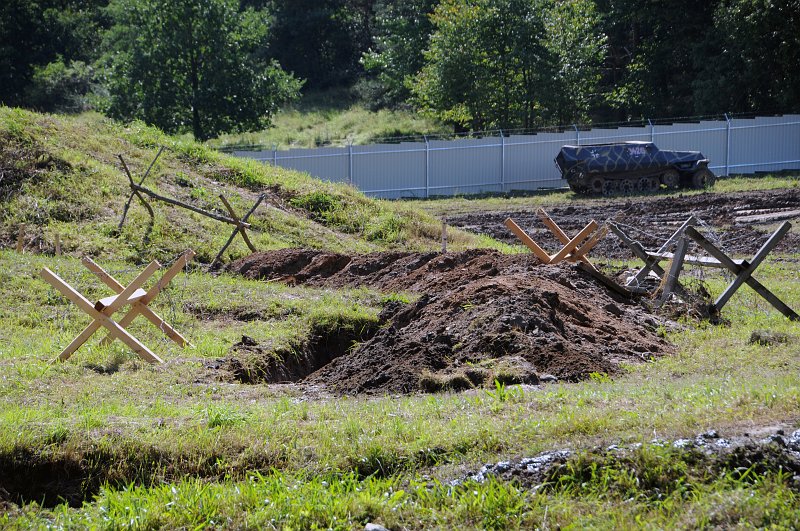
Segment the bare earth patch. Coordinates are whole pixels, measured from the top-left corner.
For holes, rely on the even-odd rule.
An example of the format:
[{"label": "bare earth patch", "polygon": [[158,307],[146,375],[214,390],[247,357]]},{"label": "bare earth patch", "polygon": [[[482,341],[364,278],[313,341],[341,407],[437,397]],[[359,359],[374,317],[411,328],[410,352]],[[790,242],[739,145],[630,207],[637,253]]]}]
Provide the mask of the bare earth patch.
[{"label": "bare earth patch", "polygon": [[[291,249],[253,254],[230,265],[229,270],[250,278],[332,288],[366,286],[386,293],[409,292],[421,295],[412,303],[390,302],[380,316],[380,326],[350,348],[341,349],[341,340],[331,342],[340,352],[319,352],[320,338],[311,340],[324,363],[318,366],[308,362],[308,356],[277,356],[271,351],[262,354],[282,366],[266,372],[263,381],[281,381],[290,373],[294,380],[324,386],[337,394],[380,393],[408,393],[421,390],[460,389],[492,384],[496,380],[507,383],[538,383],[541,379],[575,381],[587,378],[592,373],[614,374],[620,372],[623,364],[640,363],[674,351],[657,333],[662,323],[641,301],[624,300],[573,266],[542,266],[530,255],[504,255],[496,251],[478,250],[447,254],[388,253],[348,256],[317,251]],[[233,357],[243,349],[257,350],[259,345],[234,346]]]}]

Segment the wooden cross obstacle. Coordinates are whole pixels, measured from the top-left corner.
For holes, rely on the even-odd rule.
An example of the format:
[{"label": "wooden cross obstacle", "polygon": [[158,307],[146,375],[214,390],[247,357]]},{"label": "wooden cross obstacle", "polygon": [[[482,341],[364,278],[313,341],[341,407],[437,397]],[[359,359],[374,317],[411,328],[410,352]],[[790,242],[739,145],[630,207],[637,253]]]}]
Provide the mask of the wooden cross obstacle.
[{"label": "wooden cross obstacle", "polygon": [[607,230],[604,226],[598,230],[598,223],[592,219],[575,237],[570,238],[543,209],[538,209],[537,214],[545,225],[562,245],[561,249],[551,256],[541,247],[521,228],[510,218],[506,219],[504,223],[532,252],[543,264],[555,264],[565,260],[571,262],[581,262],[596,272],[596,267],[590,262],[586,255],[607,234]]},{"label": "wooden cross obstacle", "polygon": [[[148,291],[141,288],[147,281],[161,266],[157,261],[151,262],[126,288],[87,256],[82,260],[82,264],[117,294],[99,300],[93,304],[57,275],[47,268],[42,268],[41,275],[44,279],[94,320],[58,355],[57,361],[65,361],[97,331],[104,326],[108,331],[108,335],[100,343],[106,345],[118,339],[128,346],[142,359],[151,363],[163,363],[161,359],[125,329],[140,315],[143,316],[181,347],[189,345],[188,341],[166,322],[148,306],[155,298],[188,263],[195,255],[194,251],[187,250]],[[114,313],[126,306],[130,306],[129,310],[118,323],[112,318]]]},{"label": "wooden cross obstacle", "polygon": [[227,199],[221,193],[219,197],[231,217],[217,214],[178,200],[163,196],[143,186],[144,181],[148,176],[152,168],[164,149],[163,146],[158,152],[140,181],[136,183],[123,157],[118,155],[119,159],[128,178],[131,192],[125,205],[121,219],[118,226],[118,230],[122,230],[132,198],[136,196],[147,210],[152,220],[155,216],[152,208],[144,197],[146,196],[159,201],[186,209],[212,219],[235,226],[234,231],[208,267],[213,267],[233,241],[236,235],[240,233],[248,248],[253,252],[258,251],[248,237],[246,230],[252,226],[247,221],[265,198],[265,194],[260,195],[254,205],[243,217],[239,218]]},{"label": "wooden cross obstacle", "polygon": [[246,228],[250,226],[246,222],[252,214],[253,214],[265,197],[263,194],[259,196],[256,202],[250,210],[240,219],[224,195],[220,194],[219,196],[229,213],[232,219],[236,222],[236,226],[226,243],[225,243],[209,266],[211,269],[217,261],[221,258],[224,252],[233,241],[237,234],[241,234],[242,238],[253,254],[257,251],[255,247],[250,240],[246,232]]},{"label": "wooden cross obstacle", "polygon": [[739,288],[742,284],[746,284],[790,320],[796,321],[800,320],[800,316],[790,308],[751,275],[791,228],[791,224],[787,220],[775,231],[756,253],[750,261],[742,260],[733,260],[692,227],[686,228],[685,235],[693,240],[701,247],[710,254],[725,268],[737,276],[712,305],[712,309],[719,312]]},{"label": "wooden cross obstacle", "polygon": [[[640,285],[652,270],[662,279],[666,273],[660,265],[660,261],[673,259],[674,255],[668,252],[671,247],[679,242],[687,228],[699,222],[694,216],[690,216],[655,252],[646,250],[640,243],[631,237],[616,223],[608,222],[609,229],[640,259],[645,263],[642,269],[632,278],[628,280],[625,287],[632,291],[640,292],[640,293],[649,291]],[[706,259],[689,256],[684,259],[689,263],[700,263]]]}]

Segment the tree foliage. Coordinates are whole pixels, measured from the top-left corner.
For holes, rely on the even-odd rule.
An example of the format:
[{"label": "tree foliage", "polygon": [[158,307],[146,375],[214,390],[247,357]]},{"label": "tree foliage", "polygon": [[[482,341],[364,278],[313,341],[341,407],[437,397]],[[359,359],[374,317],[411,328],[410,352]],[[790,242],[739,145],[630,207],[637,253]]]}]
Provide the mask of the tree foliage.
[{"label": "tree foliage", "polygon": [[423,109],[439,118],[467,129],[478,130],[492,128],[528,128],[549,123],[554,120],[575,118],[585,115],[599,76],[599,67],[603,54],[604,37],[599,33],[592,2],[583,0],[443,0],[432,16],[434,27],[429,49],[425,53],[426,63],[416,78],[412,89],[416,103]]},{"label": "tree foliage", "polygon": [[289,71],[306,80],[309,88],[320,89],[352,83],[361,72],[360,57],[368,48],[372,38],[373,0],[271,0],[264,3],[271,13],[274,21],[269,42],[269,54],[274,57]]},{"label": "tree foliage", "polygon": [[375,7],[374,37],[372,45],[362,58],[362,63],[366,71],[376,76],[381,87],[386,103],[396,104],[409,98],[411,94],[409,88],[413,77],[424,65],[424,51],[428,46],[428,41],[433,28],[430,17],[439,0],[409,0],[401,3],[396,0],[377,0]]},{"label": "tree foliage", "polygon": [[25,106],[47,111],[77,112],[94,103],[117,119],[140,118],[170,131],[191,131],[200,139],[221,133],[264,128],[278,105],[298,94],[301,78],[309,90],[354,87],[370,107],[410,105],[464,130],[529,127],[591,121],[615,121],[734,112],[769,113],[800,112],[800,0],[449,0],[70,0],[5,0],[0,3],[0,104]]},{"label": "tree foliage", "polygon": [[106,38],[107,85],[109,96],[107,111],[112,117],[124,119],[138,118],[170,132],[191,131],[197,139],[206,139],[222,133],[262,129],[269,125],[270,117],[281,103],[296,97],[301,84],[282,70],[276,62],[260,59],[255,51],[265,43],[267,30],[263,18],[256,10],[240,12],[236,0],[116,0],[109,6],[115,25]]},{"label": "tree foliage", "polygon": [[[35,107],[40,110],[58,110],[60,104],[79,96],[78,91],[88,90],[88,83],[85,77],[87,65],[94,61],[102,32],[109,24],[103,9],[108,0],[4,0],[0,5],[0,104]],[[77,72],[82,80],[78,83],[71,83],[65,80],[75,76]]]},{"label": "tree foliage", "polygon": [[800,0],[722,0],[714,12],[715,31],[710,32],[704,47],[698,50],[695,57],[700,66],[700,72],[693,84],[695,112],[751,112],[778,113],[800,107]]}]

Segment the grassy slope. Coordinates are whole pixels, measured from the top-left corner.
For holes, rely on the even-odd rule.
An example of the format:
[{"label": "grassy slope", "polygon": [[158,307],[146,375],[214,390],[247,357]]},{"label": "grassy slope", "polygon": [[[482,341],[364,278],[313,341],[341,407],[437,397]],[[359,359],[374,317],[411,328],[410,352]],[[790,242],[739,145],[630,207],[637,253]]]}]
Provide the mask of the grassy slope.
[{"label": "grassy slope", "polygon": [[[0,242],[13,243],[20,223],[28,224],[29,247],[52,252],[56,232],[61,235],[66,252],[75,255],[86,253],[98,258],[141,262],[153,258],[169,261],[185,248],[192,247],[198,252],[198,261],[208,263],[230,235],[230,226],[163,203],[151,202],[157,214],[147,242],[149,218],[143,207],[135,201],[121,235],[115,232],[129,188],[116,154],[122,154],[136,177],[143,174],[161,145],[169,148],[158,161],[144,186],[166,195],[226,215],[218,194],[225,193],[241,216],[261,192],[268,192],[266,203],[251,219],[253,242],[257,248],[310,247],[345,252],[366,252],[391,248],[429,249],[438,246],[442,224],[420,210],[400,204],[368,199],[348,186],[320,182],[306,175],[224,155],[192,141],[175,140],[139,123],[125,127],[90,114],[77,117],[48,116],[0,107],[0,164],[10,169],[0,187]],[[455,233],[450,243],[456,248],[494,244],[463,233]],[[236,258],[248,251],[239,238],[227,257]]]},{"label": "grassy slope", "polygon": [[305,95],[299,103],[276,114],[271,128],[260,132],[224,135],[207,143],[215,147],[243,145],[277,146],[279,150],[291,147],[313,147],[328,145],[366,144],[382,138],[443,134],[453,132],[451,128],[410,111],[398,111],[388,110],[370,111],[338,91],[330,93]]},{"label": "grassy slope", "polygon": [[[102,482],[110,485],[81,509],[43,509],[34,504],[0,513],[0,527],[68,526],[109,527],[283,526],[348,528],[376,520],[395,527],[548,527],[592,524],[602,527],[730,525],[798,525],[797,494],[780,475],[704,477],[680,456],[648,449],[647,470],[677,487],[658,491],[634,481],[643,471],[587,466],[588,479],[535,494],[508,484],[491,483],[452,489],[436,480],[457,477],[485,462],[562,447],[576,448],[686,436],[714,427],[725,435],[771,424],[794,430],[800,420],[800,356],[794,343],[763,347],[747,344],[752,329],[764,328],[800,336],[800,326],[787,321],[745,288],[725,307],[732,326],[692,329],[672,334],[680,355],[634,368],[616,380],[599,377],[585,383],[548,385],[541,391],[325,400],[306,396],[292,386],[241,385],[218,380],[206,365],[223,356],[243,334],[280,346],[302,338],[314,326],[357,326],[375,321],[384,296],[364,290],[335,291],[288,287],[196,272],[181,275],[156,306],[196,347],[182,351],[139,322],[133,331],[167,360],[163,366],[144,365],[118,343],[105,348],[93,341],[65,365],[48,362],[88,321],[36,275],[41,267],[50,267],[90,296],[106,295],[74,256],[19,255],[9,249],[0,253],[0,427],[0,463],[4,470],[18,466],[32,475],[47,463],[79,469],[79,487],[90,493]],[[218,187],[245,205],[261,185],[274,186],[277,199],[302,205],[339,204],[337,211],[315,210],[321,224],[276,208],[280,221],[263,230],[255,245],[280,247],[298,240],[342,250],[434,245],[433,220],[388,233],[402,236],[368,240],[359,209],[393,214],[412,211],[399,204],[369,202],[345,188],[325,186],[298,175],[222,158],[194,144],[175,142],[141,126],[125,128],[89,116],[74,120],[1,110],[0,133],[47,153],[21,193],[0,205],[5,240],[11,242],[19,220],[31,223],[33,235],[65,234],[71,254],[92,251],[123,282],[131,281],[140,267],[132,265],[152,256],[167,259],[191,244],[208,257],[229,232],[215,223],[198,227],[181,212],[156,204],[157,216],[171,219],[154,229],[149,247],[140,243],[147,216],[135,205],[133,222],[119,238],[113,235],[126,183],[114,161],[114,153],[123,151],[135,167],[144,168],[162,141],[174,145],[156,173],[162,191],[190,196],[192,189]],[[800,271],[796,261],[770,260],[758,270],[759,279],[794,308],[800,306]],[[47,169],[47,155],[70,162],[71,170]],[[660,469],[656,462],[675,462],[682,471],[676,479]],[[726,278],[709,276],[709,286],[715,294],[724,289]],[[178,170],[196,186],[183,188],[171,181]],[[212,204],[215,192],[192,197]],[[76,219],[62,212],[87,212]],[[478,244],[463,235],[462,246]],[[64,186],[79,192],[64,196]],[[329,227],[350,227],[347,234]]]}]

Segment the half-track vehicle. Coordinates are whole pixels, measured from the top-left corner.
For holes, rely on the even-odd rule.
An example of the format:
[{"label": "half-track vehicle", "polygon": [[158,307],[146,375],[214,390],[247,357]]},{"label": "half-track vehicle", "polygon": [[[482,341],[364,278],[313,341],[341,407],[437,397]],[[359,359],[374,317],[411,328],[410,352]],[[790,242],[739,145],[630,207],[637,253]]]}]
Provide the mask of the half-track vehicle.
[{"label": "half-track vehicle", "polygon": [[555,159],[556,166],[573,191],[580,194],[610,195],[658,191],[662,184],[668,188],[706,188],[712,186],[716,178],[712,171],[708,168],[709,159],[705,158],[700,152],[659,150],[652,142],[631,141],[627,142],[574,146],[564,145]]}]

